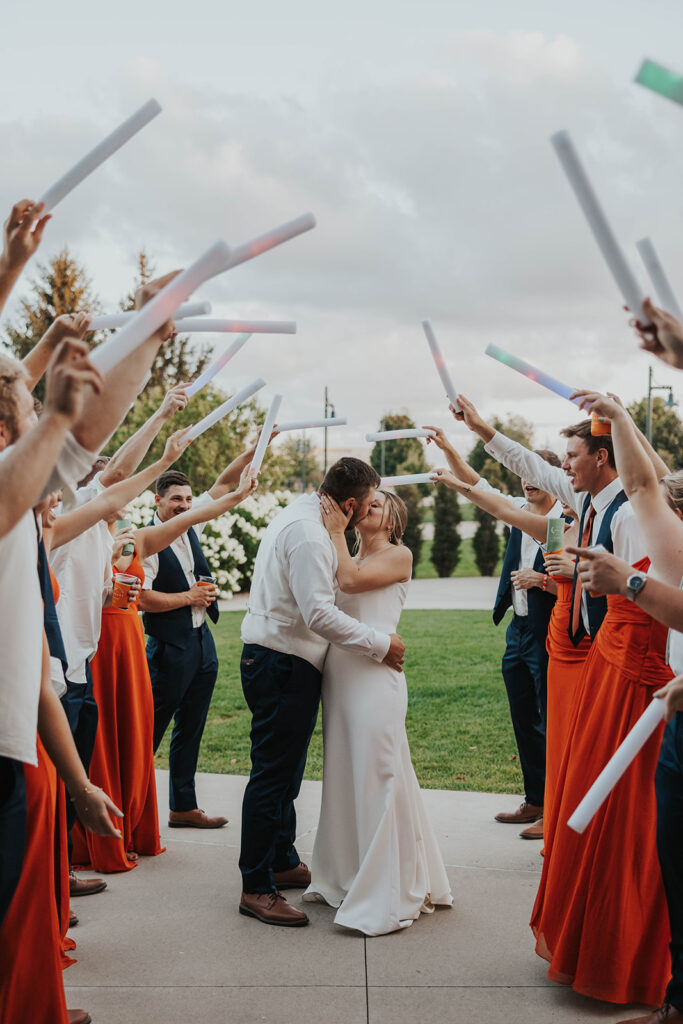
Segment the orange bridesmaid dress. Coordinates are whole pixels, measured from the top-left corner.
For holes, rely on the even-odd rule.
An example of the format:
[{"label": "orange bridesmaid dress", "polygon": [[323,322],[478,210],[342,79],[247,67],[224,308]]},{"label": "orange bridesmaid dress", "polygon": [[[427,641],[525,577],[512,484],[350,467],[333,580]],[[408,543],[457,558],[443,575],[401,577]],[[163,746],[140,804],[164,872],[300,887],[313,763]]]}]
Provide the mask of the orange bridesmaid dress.
[{"label": "orange bridesmaid dress", "polygon": [[547,672],[546,768],[546,777],[544,801],[544,821],[548,822],[556,795],[558,778],[567,741],[574,703],[587,656],[591,647],[590,638],[585,635],[578,646],[574,646],[568,634],[573,579],[558,575],[555,579],[558,592],[549,623],[546,646],[549,657]]},{"label": "orange bridesmaid dress", "polygon": [[0,1021],[10,1024],[29,1021],[33,1024],[69,1024],[62,977],[60,926],[55,895],[55,813],[57,801],[57,773],[38,737],[37,742],[38,766],[25,764],[27,815],[26,847],[21,877],[0,932]]},{"label": "orange bridesmaid dress", "polygon": [[[98,728],[89,774],[91,781],[102,788],[123,812],[124,818],[117,823],[123,834],[122,841],[87,833],[77,821],[72,833],[73,847],[72,861],[79,866],[106,873],[126,871],[136,866],[127,856],[128,852],[152,856],[164,852],[160,842],[153,751],[153,697],[142,628],[136,602],[131,602],[128,609],[109,607],[103,609],[101,634],[97,652],[91,663],[95,698],[99,712]],[[125,573],[137,575],[144,582],[144,571],[136,553]]]},{"label": "orange bridesmaid dress", "polygon": [[[668,955],[669,927],[665,897],[657,855],[654,776],[663,729],[663,724],[643,748],[582,835],[572,832],[566,823],[583,796],[652,699],[652,694],[673,676],[665,661],[667,630],[627,599],[611,595],[606,616],[589,653],[576,696],[564,755],[557,780],[557,795],[546,824],[544,865],[531,922],[538,954],[550,962],[548,977],[592,998],[615,1003],[659,1004],[670,975]],[[647,570],[648,558],[636,563],[635,569]]]}]

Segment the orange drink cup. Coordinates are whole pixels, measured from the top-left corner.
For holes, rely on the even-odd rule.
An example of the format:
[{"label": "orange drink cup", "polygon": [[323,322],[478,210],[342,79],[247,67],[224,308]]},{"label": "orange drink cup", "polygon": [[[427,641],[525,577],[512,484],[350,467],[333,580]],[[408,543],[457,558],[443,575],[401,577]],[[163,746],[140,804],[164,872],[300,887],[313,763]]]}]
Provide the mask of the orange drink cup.
[{"label": "orange drink cup", "polygon": [[204,587],[215,587],[217,582],[215,577],[211,576],[198,576],[197,579],[197,585]]},{"label": "orange drink cup", "polygon": [[596,413],[591,413],[591,435],[596,436],[611,435],[611,424],[609,420],[605,420],[599,417]]},{"label": "orange drink cup", "polygon": [[113,579],[113,585],[112,606],[124,610],[129,608],[129,594],[131,586],[138,581],[138,577],[130,574],[122,573],[115,573]]}]

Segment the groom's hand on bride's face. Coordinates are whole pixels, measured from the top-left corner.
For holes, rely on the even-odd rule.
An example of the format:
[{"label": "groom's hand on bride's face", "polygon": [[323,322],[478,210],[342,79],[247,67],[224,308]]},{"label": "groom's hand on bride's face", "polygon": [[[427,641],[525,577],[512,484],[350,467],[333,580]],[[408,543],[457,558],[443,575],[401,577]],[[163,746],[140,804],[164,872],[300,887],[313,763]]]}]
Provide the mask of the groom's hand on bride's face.
[{"label": "groom's hand on bride's face", "polygon": [[401,638],[398,634],[392,633],[390,636],[390,645],[383,661],[391,668],[397,671],[401,671],[404,658],[405,648]]}]

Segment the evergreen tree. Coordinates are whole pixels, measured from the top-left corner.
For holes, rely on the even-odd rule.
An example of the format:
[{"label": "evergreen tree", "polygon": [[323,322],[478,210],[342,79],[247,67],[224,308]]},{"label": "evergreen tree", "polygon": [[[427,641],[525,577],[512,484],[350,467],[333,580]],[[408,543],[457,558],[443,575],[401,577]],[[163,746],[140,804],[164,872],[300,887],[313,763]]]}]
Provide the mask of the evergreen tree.
[{"label": "evergreen tree", "polygon": [[[683,468],[683,423],[673,408],[667,405],[661,397],[655,395],[652,399],[652,442],[654,448],[672,472]],[[647,397],[631,404],[628,409],[638,428],[645,434],[647,422]]]},{"label": "evergreen tree", "polygon": [[[386,477],[407,474],[428,472],[430,468],[425,457],[423,444],[419,438],[409,438],[374,443],[369,462],[379,474]],[[416,423],[406,414],[389,413],[382,418],[379,430],[383,431],[414,428]],[[421,485],[420,489],[423,494],[430,493],[431,485]]]},{"label": "evergreen tree", "polygon": [[473,539],[473,545],[475,560],[481,576],[490,576],[494,575],[499,556],[499,539],[496,529],[496,519],[484,511],[477,508],[475,512],[475,517],[479,523],[478,527]]},{"label": "evergreen tree", "polygon": [[[407,507],[408,513],[408,521],[403,537],[403,541],[413,554],[413,577],[418,566],[423,541],[422,532],[422,520],[423,516],[421,495],[418,485],[400,487],[400,495]],[[390,430],[399,428],[386,428]]]},{"label": "evergreen tree", "polygon": [[458,530],[458,526],[461,520],[461,515],[457,492],[443,486],[436,486],[434,497],[434,535],[431,553],[431,560],[440,578],[447,578],[451,576],[459,561],[459,551],[461,539]]},{"label": "evergreen tree", "polygon": [[296,438],[289,434],[280,443],[276,463],[273,468],[274,476],[279,486],[293,490],[301,490],[304,478],[306,482],[306,489],[317,488],[322,481],[323,475],[317,450],[313,448],[304,433]]}]

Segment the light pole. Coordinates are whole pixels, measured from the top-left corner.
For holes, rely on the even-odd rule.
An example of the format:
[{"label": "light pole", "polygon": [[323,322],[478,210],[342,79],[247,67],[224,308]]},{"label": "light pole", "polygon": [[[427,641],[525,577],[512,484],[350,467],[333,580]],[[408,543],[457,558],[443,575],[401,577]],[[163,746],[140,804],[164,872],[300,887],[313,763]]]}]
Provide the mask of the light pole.
[{"label": "light pole", "polygon": [[[324,418],[335,417],[336,413],[335,405],[329,401],[328,394],[328,387],[325,385],[324,392]],[[324,429],[324,474],[326,474],[328,462],[328,437],[327,433],[328,429],[326,426]]]},{"label": "light pole", "polygon": [[648,442],[652,443],[652,392],[659,390],[663,390],[668,391],[668,398],[665,404],[667,408],[672,408],[677,404],[674,400],[672,387],[665,385],[657,385],[653,383],[653,373],[651,365],[648,371],[648,386],[647,403],[646,426],[646,437]]},{"label": "light pole", "polygon": [[301,452],[301,469],[302,493],[306,493],[307,479],[307,472],[306,459],[311,447],[310,442],[304,436],[296,442],[296,450]]}]

